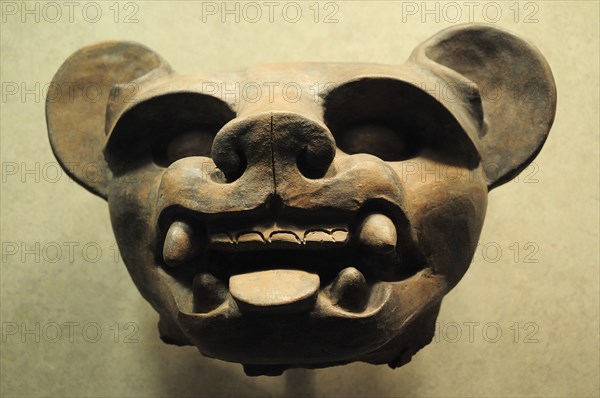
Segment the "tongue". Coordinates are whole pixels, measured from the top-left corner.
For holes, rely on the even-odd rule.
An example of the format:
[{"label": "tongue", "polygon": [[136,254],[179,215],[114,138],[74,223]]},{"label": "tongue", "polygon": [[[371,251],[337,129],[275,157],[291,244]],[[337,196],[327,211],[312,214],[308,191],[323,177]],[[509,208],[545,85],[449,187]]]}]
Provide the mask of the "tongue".
[{"label": "tongue", "polygon": [[320,280],[318,275],[298,270],[275,269],[271,270],[234,275],[229,280],[230,293],[236,301],[241,311],[247,311],[287,313],[310,311],[315,304],[320,284]]}]

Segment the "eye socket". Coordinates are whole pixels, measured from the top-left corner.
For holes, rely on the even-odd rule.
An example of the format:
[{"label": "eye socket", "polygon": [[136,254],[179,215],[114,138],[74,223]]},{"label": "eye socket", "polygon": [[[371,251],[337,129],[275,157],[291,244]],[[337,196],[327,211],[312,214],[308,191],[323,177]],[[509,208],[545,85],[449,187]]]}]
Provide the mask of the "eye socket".
[{"label": "eye socket", "polygon": [[157,142],[153,147],[152,154],[154,162],[158,165],[163,167],[167,167],[174,162],[185,157],[199,156],[210,157],[213,142],[215,135],[213,129],[206,128],[204,129],[198,129],[190,130],[168,137]]},{"label": "eye socket", "polygon": [[407,82],[393,78],[364,76],[342,84],[328,92],[325,96],[323,106],[325,123],[333,135],[340,150],[349,154],[368,153],[378,157],[385,161],[400,161],[419,156],[434,157],[439,161],[451,164],[463,163],[473,165],[479,163],[479,154],[463,128],[451,112],[439,101],[421,88]]},{"label": "eye socket", "polygon": [[221,128],[235,117],[235,113],[227,104],[216,98],[207,95],[189,92],[182,93],[169,93],[152,98],[137,104],[127,111],[119,118],[110,134],[104,151],[105,157],[114,175],[118,176],[145,162],[150,162],[161,167],[167,167],[173,162],[184,157],[195,156],[210,156],[214,137]]},{"label": "eye socket", "polygon": [[409,133],[410,128],[407,126],[395,126],[383,123],[359,123],[349,127],[338,133],[336,138],[338,147],[344,152],[349,154],[366,153],[376,156],[385,161],[400,161],[414,157],[423,147],[423,141],[413,134]]}]

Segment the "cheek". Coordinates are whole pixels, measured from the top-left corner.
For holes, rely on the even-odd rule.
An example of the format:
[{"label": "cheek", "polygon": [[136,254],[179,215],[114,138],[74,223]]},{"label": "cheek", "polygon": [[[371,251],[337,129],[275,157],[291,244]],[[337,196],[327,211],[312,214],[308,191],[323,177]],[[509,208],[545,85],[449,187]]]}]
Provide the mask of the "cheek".
[{"label": "cheek", "polygon": [[418,245],[432,270],[436,273],[440,273],[448,276],[449,280],[455,283],[464,275],[472,259],[483,223],[485,211],[485,201],[481,199],[474,199],[474,193],[465,192],[464,194],[454,192],[447,195],[436,195],[431,201],[416,208],[413,217],[413,223]]},{"label": "cheek", "polygon": [[127,238],[134,241],[143,237],[151,226],[155,224],[155,210],[157,199],[158,188],[163,169],[157,167],[153,165],[147,165],[113,180],[109,188],[108,197],[109,208],[112,222],[115,233],[124,234],[128,234]]},{"label": "cheek", "polygon": [[122,257],[132,278],[142,293],[151,303],[156,304],[156,294],[155,290],[159,290],[158,268],[154,251],[156,235],[155,208],[159,183],[162,170],[153,165],[149,165],[126,174],[114,180],[109,187],[108,202],[112,226],[119,248]]},{"label": "cheek", "polygon": [[407,216],[410,221],[413,235],[421,252],[434,272],[446,275],[451,284],[457,283],[467,270],[476,247],[483,222],[487,205],[487,186],[484,181],[480,169],[471,170],[454,166],[443,165],[425,160],[420,160],[411,164],[408,175],[405,165],[403,178],[407,200]]}]

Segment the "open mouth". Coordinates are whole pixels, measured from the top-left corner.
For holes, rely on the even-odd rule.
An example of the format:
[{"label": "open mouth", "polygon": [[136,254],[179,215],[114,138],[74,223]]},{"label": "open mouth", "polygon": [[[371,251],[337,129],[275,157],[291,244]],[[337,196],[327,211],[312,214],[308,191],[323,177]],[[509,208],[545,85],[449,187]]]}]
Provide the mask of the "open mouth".
[{"label": "open mouth", "polygon": [[239,314],[292,314],[329,311],[340,315],[356,316],[369,313],[382,305],[388,296],[387,283],[406,279],[423,269],[425,263],[409,236],[404,223],[380,212],[361,213],[348,222],[336,221],[317,225],[298,222],[293,224],[272,220],[244,223],[203,222],[187,217],[175,217],[166,224],[161,255],[166,271],[177,283],[175,298],[182,314],[204,316],[234,311]]}]

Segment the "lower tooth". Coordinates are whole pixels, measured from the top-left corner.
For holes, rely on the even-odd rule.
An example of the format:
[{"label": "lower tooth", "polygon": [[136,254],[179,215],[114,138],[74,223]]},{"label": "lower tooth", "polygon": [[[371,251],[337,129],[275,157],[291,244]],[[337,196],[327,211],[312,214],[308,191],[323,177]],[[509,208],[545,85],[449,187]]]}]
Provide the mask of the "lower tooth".
[{"label": "lower tooth", "polygon": [[352,266],[341,271],[337,276],[331,286],[329,294],[333,303],[347,310],[355,311],[357,312],[363,310],[367,303],[370,295],[370,290],[362,273]]},{"label": "lower tooth", "polygon": [[194,312],[199,313],[206,313],[211,311],[220,306],[226,299],[228,294],[227,289],[222,282],[211,274],[207,273],[203,273],[195,276],[193,283]]},{"label": "lower tooth", "polygon": [[384,215],[375,213],[367,216],[359,227],[358,240],[369,252],[380,255],[391,256],[395,255],[397,240],[397,233],[395,225],[391,219]]}]

